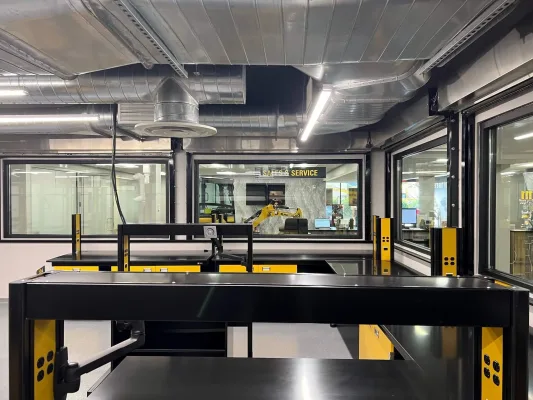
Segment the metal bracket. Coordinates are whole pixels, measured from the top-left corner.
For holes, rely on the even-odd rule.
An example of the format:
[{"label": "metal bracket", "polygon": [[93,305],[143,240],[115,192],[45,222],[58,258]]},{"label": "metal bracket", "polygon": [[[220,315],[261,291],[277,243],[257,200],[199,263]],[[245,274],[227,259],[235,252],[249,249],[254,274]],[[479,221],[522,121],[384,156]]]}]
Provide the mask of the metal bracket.
[{"label": "metal bracket", "polygon": [[172,52],[145,20],[139,11],[131,4],[129,0],[113,0],[113,2],[119,6],[121,10],[135,26],[141,34],[149,38],[150,42],[159,52],[160,54],[168,63],[180,77],[187,78],[188,74],[184,67],[177,59]]},{"label": "metal bracket", "polygon": [[443,116],[448,118],[455,113],[449,110],[443,111],[439,111],[439,99],[438,88],[432,87],[434,88],[428,88],[428,112],[429,116]]},{"label": "metal bracket", "polygon": [[119,358],[123,357],[132,351],[144,345],[145,341],[145,330],[144,321],[133,321],[123,322],[117,321],[117,324],[124,329],[131,329],[131,334],[130,338],[104,351],[81,363],[72,363],[68,361],[68,347],[63,347],[57,352],[54,369],[56,373],[54,385],[54,400],[66,400],[69,393],[74,393],[78,391],[80,387],[80,380],[81,376]]},{"label": "metal bracket", "polygon": [[217,234],[217,230],[216,226],[205,226],[204,229],[204,237],[207,239],[215,239],[219,236]]}]

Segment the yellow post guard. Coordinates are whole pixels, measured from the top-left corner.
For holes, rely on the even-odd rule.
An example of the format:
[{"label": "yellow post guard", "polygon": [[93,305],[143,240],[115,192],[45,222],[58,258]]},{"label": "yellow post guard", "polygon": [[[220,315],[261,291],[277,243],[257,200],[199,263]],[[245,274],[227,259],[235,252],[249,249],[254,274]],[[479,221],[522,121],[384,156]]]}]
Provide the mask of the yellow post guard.
[{"label": "yellow post guard", "polygon": [[56,353],[56,321],[50,320],[35,320],[33,323],[34,342],[33,351],[34,400],[54,400],[54,365]]},{"label": "yellow post guard", "polygon": [[442,228],[442,276],[457,276],[457,228]]},{"label": "yellow post guard", "polygon": [[379,239],[381,242],[381,261],[392,261],[391,240],[391,234],[392,230],[391,225],[391,218],[380,218],[381,226],[381,236]]},{"label": "yellow post guard", "polygon": [[503,370],[504,366],[503,361],[503,328],[482,328],[482,334],[481,371],[482,389],[481,398],[484,400],[502,400],[503,396]]}]

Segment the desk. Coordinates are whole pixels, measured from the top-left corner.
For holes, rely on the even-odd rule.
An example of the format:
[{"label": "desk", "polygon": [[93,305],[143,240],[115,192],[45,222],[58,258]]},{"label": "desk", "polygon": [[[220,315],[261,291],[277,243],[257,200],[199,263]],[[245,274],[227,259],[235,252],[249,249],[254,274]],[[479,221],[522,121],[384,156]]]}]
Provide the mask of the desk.
[{"label": "desk", "polygon": [[[157,272],[157,270],[150,267],[168,267],[170,272],[170,267],[177,266],[199,266],[202,272],[210,272],[205,262],[211,253],[207,251],[167,251],[151,252],[133,251],[131,257],[131,266],[140,268],[144,267],[151,272]],[[314,254],[288,253],[280,254],[263,251],[254,251],[254,265],[266,266],[271,265],[297,265],[298,273],[321,273],[330,274],[334,273],[331,267],[325,260],[336,256],[325,254]],[[71,253],[66,254],[47,260],[53,268],[61,269],[65,268],[87,270],[111,271],[113,267],[117,267],[117,253],[112,251],[104,252],[98,252],[84,251],[79,259],[74,258]],[[237,261],[221,260],[219,265],[235,265]],[[225,254],[244,256],[243,252],[226,250]],[[350,261],[361,257],[348,255],[341,258]]]},{"label": "desk", "polygon": [[402,229],[402,239],[405,240],[415,242],[429,242],[429,230],[418,228],[411,228],[405,229],[406,228]]},{"label": "desk", "polygon": [[[80,273],[48,273],[10,284],[9,356],[10,360],[10,400],[30,400],[32,384],[40,367],[30,356],[33,344],[51,336],[30,327],[37,321],[87,320],[178,321],[205,322],[213,321],[303,323],[387,324],[399,325],[486,326],[504,327],[514,351],[503,353],[504,399],[527,400],[527,381],[522,374],[527,368],[529,292],[501,286],[481,278],[406,277],[315,275],[187,274]],[[249,398],[251,393],[260,400],[305,397],[302,393],[317,393],[324,398],[341,398],[456,399],[455,392],[467,380],[475,384],[481,370],[460,368],[457,381],[441,377],[435,380],[408,361],[382,363],[371,361],[349,360],[297,361],[253,359],[197,359],[137,357],[124,362],[106,378],[90,397],[102,400],[113,399],[164,400],[178,397],[203,399],[212,398],[214,390],[222,397]],[[36,382],[51,391],[58,377],[50,373]],[[44,352],[62,351],[62,334],[45,348]],[[441,360],[438,371],[448,374],[447,360]],[[78,297],[92,301],[64,301]],[[63,374],[63,368],[54,368],[54,374]],[[482,353],[471,347],[479,361]],[[384,377],[388,384],[379,384]],[[195,373],[215,370],[220,372]]]}]

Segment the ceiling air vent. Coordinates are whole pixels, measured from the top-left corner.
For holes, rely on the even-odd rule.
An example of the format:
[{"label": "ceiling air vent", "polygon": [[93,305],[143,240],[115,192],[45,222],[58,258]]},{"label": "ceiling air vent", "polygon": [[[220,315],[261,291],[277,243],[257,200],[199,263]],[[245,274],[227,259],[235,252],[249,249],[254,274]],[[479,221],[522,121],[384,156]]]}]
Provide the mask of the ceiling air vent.
[{"label": "ceiling air vent", "polygon": [[199,124],[199,110],[198,103],[175,78],[168,78],[160,86],[156,94],[154,112],[154,122],[144,122],[136,124],[134,131],[138,134],[144,137],[163,137],[190,138],[212,136],[218,131],[212,127]]}]

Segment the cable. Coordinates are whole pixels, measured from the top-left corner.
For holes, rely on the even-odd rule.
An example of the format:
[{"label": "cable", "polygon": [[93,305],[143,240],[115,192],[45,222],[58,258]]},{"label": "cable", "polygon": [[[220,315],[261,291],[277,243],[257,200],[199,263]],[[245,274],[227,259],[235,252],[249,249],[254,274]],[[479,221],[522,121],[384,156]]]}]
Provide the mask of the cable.
[{"label": "cable", "polygon": [[116,171],[115,167],[116,151],[116,134],[117,112],[117,107],[112,105],[111,105],[113,118],[112,123],[112,150],[111,173],[111,178],[114,195],[115,202],[122,224],[127,224],[127,223],[122,211],[118,194],[117,186],[116,181]]}]

